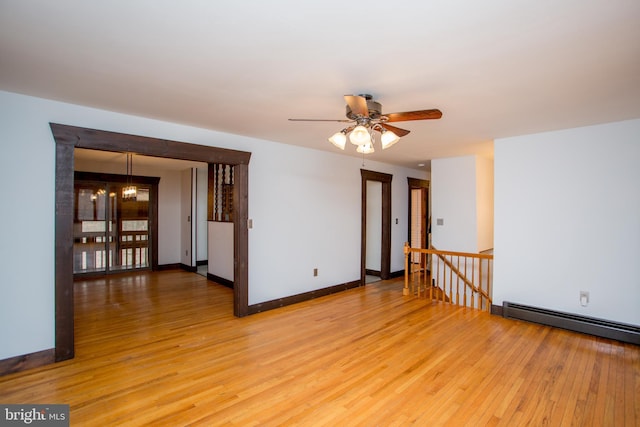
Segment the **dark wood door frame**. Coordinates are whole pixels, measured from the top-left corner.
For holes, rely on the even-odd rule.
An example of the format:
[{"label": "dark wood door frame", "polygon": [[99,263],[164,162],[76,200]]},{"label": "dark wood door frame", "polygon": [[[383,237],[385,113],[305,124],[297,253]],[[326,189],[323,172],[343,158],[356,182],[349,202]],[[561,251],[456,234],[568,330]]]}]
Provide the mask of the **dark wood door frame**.
[{"label": "dark wood door frame", "polygon": [[224,163],[236,166],[234,170],[235,175],[233,205],[236,214],[234,224],[234,314],[239,317],[248,316],[248,164],[252,153],[207,146],[84,128],[50,123],[53,136],[56,143],[55,191],[55,360],[59,361],[74,358],[73,251],[74,148],[83,148],[116,152],[127,152],[157,157],[212,163]]},{"label": "dark wood door frame", "polygon": [[390,268],[391,250],[391,182],[393,175],[361,169],[361,174],[362,188],[361,192],[362,196],[361,239],[361,285],[365,285],[366,269],[366,226],[367,186],[367,181],[377,181],[382,183],[382,225],[381,248],[381,267],[380,276],[382,280],[388,280],[391,276]]}]

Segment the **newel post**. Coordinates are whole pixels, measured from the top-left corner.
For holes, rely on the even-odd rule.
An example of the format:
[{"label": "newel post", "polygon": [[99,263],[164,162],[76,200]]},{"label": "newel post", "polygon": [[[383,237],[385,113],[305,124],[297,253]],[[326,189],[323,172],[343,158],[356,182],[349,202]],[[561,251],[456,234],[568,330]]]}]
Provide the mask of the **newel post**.
[{"label": "newel post", "polygon": [[410,247],[408,242],[405,242],[404,246],[405,262],[405,279],[404,283],[403,294],[404,296],[409,295],[409,261]]}]

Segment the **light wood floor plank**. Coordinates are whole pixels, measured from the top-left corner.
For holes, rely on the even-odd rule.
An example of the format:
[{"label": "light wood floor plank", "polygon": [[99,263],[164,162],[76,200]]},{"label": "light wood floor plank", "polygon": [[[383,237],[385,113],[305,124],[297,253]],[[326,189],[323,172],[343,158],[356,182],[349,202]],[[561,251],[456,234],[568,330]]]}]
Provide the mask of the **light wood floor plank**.
[{"label": "light wood floor plank", "polygon": [[233,316],[232,291],[191,273],[173,271],[116,276],[76,283],[76,359],[0,378],[0,403],[69,403],[72,426],[141,425],[269,426],[292,425],[312,426],[497,425],[640,425],[640,347],[507,319],[474,310],[402,296],[403,280],[378,283],[240,319]]}]

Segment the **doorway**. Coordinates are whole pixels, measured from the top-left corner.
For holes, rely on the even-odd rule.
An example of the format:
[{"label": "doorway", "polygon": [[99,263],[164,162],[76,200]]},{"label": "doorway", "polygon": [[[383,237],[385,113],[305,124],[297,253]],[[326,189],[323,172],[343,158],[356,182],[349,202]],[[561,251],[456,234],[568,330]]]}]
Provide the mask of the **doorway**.
[{"label": "doorway", "polygon": [[[369,192],[376,191],[376,196],[380,201],[381,206],[380,231],[379,235],[380,245],[375,244],[375,246],[380,248],[380,264],[379,276],[381,280],[388,280],[391,276],[390,269],[391,247],[391,185],[392,175],[388,174],[361,169],[362,192],[361,243],[361,285],[365,285],[367,273],[368,232],[367,230],[368,216],[367,209],[369,197]],[[373,190],[375,186],[369,186],[370,182],[380,183],[381,187],[381,194],[377,197],[377,190]]]},{"label": "doorway", "polygon": [[[409,228],[408,233],[410,246],[414,248],[421,248],[426,249],[430,247],[429,187],[429,181],[411,178],[408,178],[409,204],[409,216],[408,220]],[[414,264],[419,264],[421,268],[427,269],[427,259],[426,254],[413,253],[410,261]]]},{"label": "doorway", "polygon": [[233,196],[235,217],[234,226],[234,315],[238,317],[248,316],[248,230],[246,226],[248,218],[248,164],[252,153],[160,139],[50,123],[50,127],[56,144],[55,151],[55,296],[55,358],[56,362],[74,358],[74,316],[73,293],[73,260],[74,152],[75,147],[114,152],[124,152],[159,157],[211,163],[223,162],[235,165],[235,183]]},{"label": "doorway", "polygon": [[[73,276],[82,275],[108,274],[114,272],[150,269],[157,264],[157,191],[159,178],[149,177],[138,177],[132,182],[133,177],[129,176],[83,172],[74,172]],[[127,194],[126,188],[136,188],[135,194]]]},{"label": "doorway", "polygon": [[194,192],[195,196],[194,220],[195,228],[194,237],[195,235],[195,249],[197,273],[205,277],[208,277],[209,248],[207,208],[208,208],[208,165],[203,165],[207,167],[199,167],[192,171],[196,177],[195,182],[196,188]]},{"label": "doorway", "polygon": [[365,269],[366,277],[365,281],[367,284],[372,283],[381,279],[381,265],[382,207],[382,182],[369,180],[367,181],[366,228],[366,260]]}]

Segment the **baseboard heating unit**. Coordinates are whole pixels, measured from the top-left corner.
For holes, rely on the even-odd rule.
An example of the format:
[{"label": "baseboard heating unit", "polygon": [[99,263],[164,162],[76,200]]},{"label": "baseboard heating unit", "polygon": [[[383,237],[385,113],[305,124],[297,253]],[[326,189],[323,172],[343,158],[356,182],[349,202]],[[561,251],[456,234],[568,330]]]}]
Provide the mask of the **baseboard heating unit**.
[{"label": "baseboard heating unit", "polygon": [[597,336],[634,344],[640,345],[640,327],[626,324],[561,312],[533,307],[523,305],[505,301],[503,302],[502,313],[503,317],[508,318],[522,320]]}]

